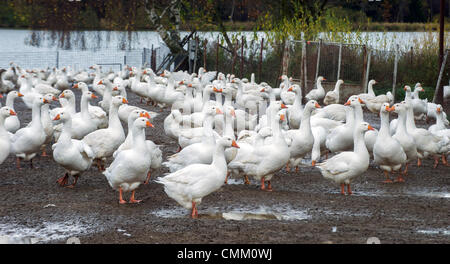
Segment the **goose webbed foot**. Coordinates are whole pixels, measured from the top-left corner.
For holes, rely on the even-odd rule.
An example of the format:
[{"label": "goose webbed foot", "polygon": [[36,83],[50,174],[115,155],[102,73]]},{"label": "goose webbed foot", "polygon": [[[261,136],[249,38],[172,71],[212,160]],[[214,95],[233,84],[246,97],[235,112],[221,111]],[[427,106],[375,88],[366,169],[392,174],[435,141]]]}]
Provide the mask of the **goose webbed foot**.
[{"label": "goose webbed foot", "polygon": [[[74,188],[77,182],[79,175],[75,175],[74,178],[74,182],[70,185],[64,187],[70,188]],[[67,180],[66,181],[67,183]]]},{"label": "goose webbed foot", "polygon": [[67,172],[66,172],[63,177],[59,178],[57,181],[58,184],[62,187],[63,187],[67,184],[69,175],[68,174]]},{"label": "goose webbed foot", "polygon": [[129,203],[139,203],[143,200],[136,200],[135,197],[135,190],[133,190],[131,196]]}]

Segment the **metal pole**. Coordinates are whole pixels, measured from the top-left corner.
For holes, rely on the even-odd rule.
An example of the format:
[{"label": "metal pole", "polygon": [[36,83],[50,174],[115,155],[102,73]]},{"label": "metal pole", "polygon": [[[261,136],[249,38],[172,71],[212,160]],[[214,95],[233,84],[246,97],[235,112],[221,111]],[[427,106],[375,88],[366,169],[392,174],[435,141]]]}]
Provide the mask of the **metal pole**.
[{"label": "metal pole", "polygon": [[369,47],[368,51],[367,66],[367,68],[365,78],[365,93],[367,93],[368,88],[369,74],[370,70],[370,66],[371,60],[372,51]]},{"label": "metal pole", "polygon": [[188,67],[189,73],[192,73],[192,64],[190,56],[191,50],[191,42],[189,39],[188,44]]},{"label": "metal pole", "polygon": [[207,44],[207,39],[204,40],[203,49],[204,47],[203,52],[203,67],[206,71],[206,60]]},{"label": "metal pole", "polygon": [[56,68],[59,68],[59,51],[57,51],[56,58]]},{"label": "metal pole", "polygon": [[338,66],[337,77],[336,81],[337,80],[341,79],[340,78],[341,63],[342,59],[342,45],[343,47],[342,43],[340,43],[339,48]]},{"label": "metal pole", "polygon": [[240,74],[242,78],[244,75],[243,69],[244,55],[244,36],[242,36],[241,39],[241,57],[240,72],[242,74]]},{"label": "metal pole", "polygon": [[216,45],[216,68],[217,74],[219,70],[218,67],[219,51],[219,37],[218,37]]},{"label": "metal pole", "polygon": [[435,103],[438,99],[438,92],[440,89],[440,85],[443,73],[445,68],[446,62],[448,56],[449,50],[446,50],[443,59],[443,63],[441,64],[440,71],[437,84],[435,90],[434,96],[433,97],[433,101],[431,102]]},{"label": "metal pole", "polygon": [[263,57],[262,59],[263,53],[263,47],[264,43],[264,39],[263,37],[261,41],[260,58],[258,71],[259,81],[260,83],[262,80],[262,65]]},{"label": "metal pole", "polygon": [[303,79],[304,77],[304,91],[303,89],[302,94],[306,94],[307,84],[307,51],[306,47],[307,43],[305,39],[303,42],[302,53],[302,57],[304,53],[303,70],[304,74]]},{"label": "metal pole", "polygon": [[124,55],[124,64],[125,66],[127,62],[126,61],[126,55]]},{"label": "metal pole", "polygon": [[397,74],[398,58],[398,48],[399,50],[398,44],[397,44],[395,52],[394,66],[393,79],[393,85],[392,92],[395,102],[396,92],[396,82]]},{"label": "metal pole", "polygon": [[322,43],[322,42],[321,38],[319,41],[319,45],[318,49],[317,60],[316,69],[315,80],[313,81],[317,80],[319,72],[320,56],[321,47]]},{"label": "metal pole", "polygon": [[365,78],[366,73],[367,69],[367,63],[368,61],[367,54],[368,56],[367,47],[365,44],[363,47],[363,62],[362,79],[361,87],[365,90],[365,88],[367,81]]},{"label": "metal pole", "polygon": [[195,57],[194,61],[193,72],[196,72],[197,61],[198,55],[198,45],[199,43],[198,36],[196,36],[195,41],[196,41],[195,44],[196,42],[195,51]]},{"label": "metal pole", "polygon": [[[439,65],[442,65],[443,61],[444,49],[444,22],[445,24],[444,18],[445,0],[440,0],[440,20],[439,41]],[[438,103],[443,103],[443,88],[439,87],[440,88],[436,90],[435,96],[437,104]],[[433,98],[433,102],[435,101]]]}]

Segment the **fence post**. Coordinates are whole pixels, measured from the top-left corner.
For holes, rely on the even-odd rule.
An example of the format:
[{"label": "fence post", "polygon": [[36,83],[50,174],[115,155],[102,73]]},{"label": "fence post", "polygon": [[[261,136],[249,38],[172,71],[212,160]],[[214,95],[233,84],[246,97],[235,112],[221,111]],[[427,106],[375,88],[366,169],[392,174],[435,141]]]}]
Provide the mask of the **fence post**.
[{"label": "fence post", "polygon": [[196,72],[197,63],[198,55],[198,47],[199,43],[198,36],[196,36],[195,41],[196,46],[195,47],[195,57],[194,61],[193,72]]},{"label": "fence post", "polygon": [[303,71],[304,85],[303,89],[302,94],[306,94],[307,84],[307,51],[306,47],[307,43],[305,39],[303,42],[302,52],[303,62]]},{"label": "fence post", "polygon": [[449,51],[448,48],[445,52],[445,53],[441,67],[437,83],[435,90],[435,91],[432,102],[435,103],[437,99],[438,92],[440,85],[444,69],[445,69],[446,62],[448,55]]},{"label": "fence post", "polygon": [[261,82],[262,78],[262,62],[263,60],[262,55],[263,57],[264,38],[262,38],[261,43],[260,58],[258,71],[259,77],[259,82]]},{"label": "fence post", "polygon": [[395,50],[394,66],[393,79],[393,84],[392,93],[394,98],[394,102],[395,102],[396,96],[396,80],[397,76],[398,58],[398,50],[399,48],[398,43]]},{"label": "fence post", "polygon": [[206,71],[206,61],[207,45],[207,40],[205,37],[203,44],[204,42],[203,47],[203,67]]},{"label": "fence post", "polygon": [[[231,69],[231,73],[233,74],[236,72],[234,72],[236,60],[237,55],[237,51],[239,44],[239,42],[236,38],[233,49],[233,53]],[[241,77],[242,79],[242,76]]]},{"label": "fence post", "polygon": [[244,75],[243,69],[244,55],[244,36],[242,36],[241,39],[241,62],[240,67],[241,77],[245,76]]},{"label": "fence post", "polygon": [[318,51],[317,60],[316,69],[315,80],[313,81],[316,81],[318,77],[319,71],[320,55],[322,40],[323,39],[319,39],[319,44]]},{"label": "fence post", "polygon": [[218,67],[219,53],[219,35],[217,40],[216,47],[216,69],[217,75],[219,71]]},{"label": "fence post", "polygon": [[339,80],[340,76],[341,65],[342,57],[342,49],[343,45],[341,42],[339,45],[338,65],[337,75],[337,79],[335,80]]},{"label": "fence post", "polygon": [[367,46],[365,45],[363,45],[363,63],[362,78],[361,88],[365,90],[366,82],[365,76],[367,71],[367,65],[368,61],[367,54],[368,54],[367,50]]},{"label": "fence post", "polygon": [[124,55],[124,63],[122,64],[126,65],[127,64],[126,59],[126,55]]},{"label": "fence post", "polygon": [[59,66],[59,51],[57,51],[56,56],[56,67],[58,70]]},{"label": "fence post", "polygon": [[365,93],[367,93],[369,77],[370,68],[371,60],[372,51],[369,47],[368,51],[367,66],[365,77],[365,82],[364,89]]}]

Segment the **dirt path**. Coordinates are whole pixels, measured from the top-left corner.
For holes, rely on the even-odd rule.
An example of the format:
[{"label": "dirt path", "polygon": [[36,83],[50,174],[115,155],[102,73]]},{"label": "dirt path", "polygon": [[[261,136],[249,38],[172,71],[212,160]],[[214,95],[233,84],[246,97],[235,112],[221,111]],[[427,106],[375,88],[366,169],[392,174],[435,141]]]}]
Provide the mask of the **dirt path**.
[{"label": "dirt path", "polygon": [[[242,179],[233,179],[218,191],[205,198],[199,208],[200,218],[196,220],[189,219],[189,213],[164,194],[162,186],[152,181],[147,185],[140,185],[135,196],[144,201],[140,204],[118,205],[118,194],[110,188],[104,176],[94,166],[80,178],[75,189],[60,188],[55,182],[65,171],[49,157],[37,157],[34,162],[38,169],[31,170],[27,164],[23,164],[23,169],[19,171],[15,168],[14,156],[10,156],[0,167],[0,236],[13,235],[34,237],[43,242],[65,243],[67,238],[76,236],[84,243],[365,243],[369,237],[378,237],[382,243],[450,243],[450,168],[441,166],[432,170],[432,160],[425,161],[423,167],[412,166],[405,183],[387,185],[382,183],[383,173],[372,165],[362,177],[355,179],[352,188],[354,195],[346,196],[339,195],[339,187],[323,178],[317,168],[302,167],[299,173],[280,171],[274,176],[273,185],[274,191],[270,193],[258,190],[258,184],[244,185]],[[147,136],[162,148],[165,157],[174,153],[177,148],[174,142],[164,135],[163,120],[168,113],[167,109],[152,121],[156,128],[147,130]],[[31,110],[24,110],[23,102],[17,102],[16,109],[23,124],[29,122]],[[376,115],[366,114],[366,119],[376,126],[379,122]],[[129,94],[130,104],[143,106],[137,97]],[[167,169],[163,168],[158,172],[153,174],[152,179],[166,173]],[[160,111],[152,107],[144,107],[150,110]]]}]

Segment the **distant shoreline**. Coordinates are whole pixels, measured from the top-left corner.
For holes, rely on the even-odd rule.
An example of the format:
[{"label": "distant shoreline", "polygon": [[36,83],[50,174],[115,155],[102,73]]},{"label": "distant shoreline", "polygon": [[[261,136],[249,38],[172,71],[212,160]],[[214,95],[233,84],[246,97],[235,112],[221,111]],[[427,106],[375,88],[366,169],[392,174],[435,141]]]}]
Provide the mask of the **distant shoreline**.
[{"label": "distant shoreline", "polygon": [[[418,32],[439,31],[439,23],[397,23],[375,22],[362,24],[356,24],[353,29],[354,31],[369,32]],[[249,22],[225,22],[224,25],[227,31],[259,31],[256,22],[251,21]],[[200,28],[196,31],[219,31],[219,28],[215,24],[207,25],[207,24]],[[71,29],[70,31],[84,30],[85,31],[95,31],[110,30],[112,29],[104,28],[78,28],[76,29]],[[192,27],[188,23],[180,25],[180,31],[191,31]],[[11,27],[7,25],[0,25],[0,28],[5,29],[33,29],[29,27]],[[132,31],[154,31],[157,29],[153,27],[147,27],[143,28],[137,28]],[[445,31],[450,33],[450,23],[445,23]],[[34,28],[38,30],[45,30],[45,28]],[[113,31],[123,31],[121,30],[112,30]]]}]

